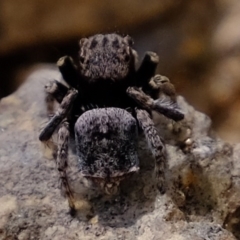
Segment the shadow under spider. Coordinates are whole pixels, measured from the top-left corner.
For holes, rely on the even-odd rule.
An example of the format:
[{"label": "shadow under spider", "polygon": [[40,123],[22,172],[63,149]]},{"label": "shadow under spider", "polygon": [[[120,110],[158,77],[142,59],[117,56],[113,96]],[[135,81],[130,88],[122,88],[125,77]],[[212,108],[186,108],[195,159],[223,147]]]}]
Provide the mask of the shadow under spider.
[{"label": "shadow under spider", "polygon": [[109,196],[101,192],[100,188],[89,188],[83,185],[83,179],[80,179],[77,167],[76,155],[70,158],[71,162],[69,168],[70,170],[68,174],[71,186],[75,192],[75,197],[77,202],[81,202],[82,208],[78,209],[76,216],[80,221],[93,218],[97,216],[99,224],[103,226],[118,227],[118,228],[131,226],[138,220],[138,218],[147,213],[154,211],[155,200],[157,195],[159,194],[155,186],[153,174],[154,168],[154,160],[147,148],[146,143],[144,143],[144,150],[141,149],[139,154],[140,168],[139,172],[135,173],[121,182],[119,195]]}]

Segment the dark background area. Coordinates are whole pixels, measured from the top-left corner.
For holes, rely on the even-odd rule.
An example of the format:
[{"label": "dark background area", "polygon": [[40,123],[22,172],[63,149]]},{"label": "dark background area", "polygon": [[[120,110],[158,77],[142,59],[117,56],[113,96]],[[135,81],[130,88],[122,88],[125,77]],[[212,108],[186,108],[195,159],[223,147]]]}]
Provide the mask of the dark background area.
[{"label": "dark background area", "polygon": [[240,26],[240,4],[239,0],[126,0],[119,1],[75,0],[68,1],[64,0],[55,1],[39,0],[22,0],[21,3],[13,0],[0,0],[0,98],[7,96],[17,89],[28,75],[42,63],[54,63],[63,55],[76,55],[78,51],[78,42],[80,38],[98,33],[116,32],[120,34],[128,34],[133,37],[135,44],[135,49],[139,52],[140,60],[146,51],[150,50],[158,53],[160,57],[158,73],[168,76],[175,86],[179,94],[183,95],[187,101],[199,110],[205,112],[213,119],[214,127],[221,137],[227,141],[234,142],[239,142],[240,138],[238,131],[240,127]]}]

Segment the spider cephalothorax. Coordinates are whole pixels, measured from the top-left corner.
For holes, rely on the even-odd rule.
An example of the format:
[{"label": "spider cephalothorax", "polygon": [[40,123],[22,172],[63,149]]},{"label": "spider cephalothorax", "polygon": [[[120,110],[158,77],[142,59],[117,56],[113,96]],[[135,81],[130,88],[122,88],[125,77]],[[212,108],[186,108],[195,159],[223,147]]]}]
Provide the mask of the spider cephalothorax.
[{"label": "spider cephalothorax", "polygon": [[46,85],[48,111],[51,116],[53,109],[52,104],[55,99],[59,103],[59,107],[40,134],[39,139],[46,142],[58,128],[58,149],[56,161],[62,185],[68,199],[71,210],[75,210],[74,196],[68,182],[66,173],[68,145],[70,132],[74,132],[80,174],[98,184],[109,194],[116,192],[119,184],[122,179],[139,169],[137,153],[137,133],[138,127],[143,131],[155,160],[155,167],[156,183],[160,192],[165,192],[165,182],[166,158],[165,147],[154,126],[151,116],[151,111],[154,110],[176,121],[182,120],[184,116],[177,106],[174,87],[166,77],[154,74],[158,63],[158,56],[152,52],[147,52],[139,68],[135,68],[137,53],[132,47],[133,42],[129,36],[123,37],[116,34],[109,34],[104,35],[100,34],[80,40],[79,61],[74,62],[69,56],[60,58],[57,64],[62,75],[69,87],[55,80]]},{"label": "spider cephalothorax", "polygon": [[91,82],[95,82],[100,79],[109,80],[113,82],[124,79],[130,74],[134,66],[134,62],[132,48],[132,42],[131,37],[127,36],[123,38],[116,34],[103,35],[99,34],[89,38],[84,38],[80,40],[80,50],[79,55],[80,69],[81,75],[87,78]]}]

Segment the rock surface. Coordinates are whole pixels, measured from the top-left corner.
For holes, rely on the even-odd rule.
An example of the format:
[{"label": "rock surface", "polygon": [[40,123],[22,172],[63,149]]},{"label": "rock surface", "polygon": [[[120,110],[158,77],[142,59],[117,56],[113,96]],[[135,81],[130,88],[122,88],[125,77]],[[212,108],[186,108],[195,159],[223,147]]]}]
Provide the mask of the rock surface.
[{"label": "rock surface", "polygon": [[72,218],[68,212],[68,206],[66,200],[62,197],[58,188],[58,176],[49,146],[43,146],[38,140],[39,129],[47,122],[43,89],[45,83],[52,79],[57,79],[61,77],[54,67],[47,65],[32,73],[19,90],[10,96],[1,100],[0,107],[0,140],[1,144],[0,153],[0,239],[126,239],[154,239],[183,240],[194,239],[223,240],[240,239],[240,164],[238,160],[240,156],[240,145],[229,145],[217,137],[211,130],[211,120],[205,115],[196,111],[186,103],[183,98],[179,97],[179,103],[186,114],[186,120],[181,124],[192,129],[191,136],[194,142],[192,149],[188,153],[184,153],[178,146],[182,133],[175,131],[170,132],[171,122],[160,116],[154,117],[160,134],[166,139],[169,161],[168,181],[169,193],[162,196],[154,189],[152,178],[153,162],[144,140],[140,137],[139,148],[141,171],[123,183],[121,187],[122,192],[119,196],[108,198],[97,191],[83,186],[83,180],[78,177],[75,154],[70,154],[69,175],[77,197],[77,202],[80,210],[77,218]]}]

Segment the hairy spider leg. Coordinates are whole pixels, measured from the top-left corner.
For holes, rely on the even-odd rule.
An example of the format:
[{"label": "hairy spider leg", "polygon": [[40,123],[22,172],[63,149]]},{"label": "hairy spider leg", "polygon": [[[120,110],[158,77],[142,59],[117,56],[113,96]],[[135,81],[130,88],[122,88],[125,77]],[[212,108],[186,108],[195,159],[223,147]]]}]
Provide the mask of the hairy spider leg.
[{"label": "hairy spider leg", "polygon": [[78,89],[79,86],[77,85],[79,84],[78,81],[79,78],[77,68],[74,63],[73,59],[71,57],[67,56],[63,56],[58,60],[57,65],[62,75],[64,80],[73,88]]},{"label": "hairy spider leg", "polygon": [[144,91],[148,91],[151,86],[149,86],[149,82],[150,80],[155,74],[156,69],[159,62],[159,58],[157,54],[153,52],[146,52],[143,60],[138,70],[137,71],[137,85],[138,87],[142,87]]},{"label": "hairy spider leg", "polygon": [[39,138],[40,141],[46,141],[51,137],[53,133],[59,125],[68,114],[71,109],[72,106],[75,99],[76,99],[78,92],[77,90],[73,89],[69,89],[66,95],[63,99],[57,110],[55,114],[50,120],[45,127],[41,132]]},{"label": "hairy spider leg", "polygon": [[53,80],[51,81],[45,85],[45,91],[46,95],[45,100],[47,108],[47,113],[49,117],[52,117],[54,114],[54,106],[55,100],[59,103],[61,103],[65,95],[67,94],[68,88],[61,83],[56,80]]},{"label": "hairy spider leg", "polygon": [[166,150],[165,146],[163,142],[159,136],[152,120],[150,116],[146,110],[139,109],[135,109],[136,113],[136,117],[138,121],[140,127],[143,131],[148,143],[150,149],[155,159],[155,171],[156,183],[159,190],[161,194],[165,193],[166,189],[165,178],[165,174],[167,166],[166,159]]},{"label": "hairy spider leg", "polygon": [[159,113],[164,115],[169,118],[174,120],[175,121],[179,121],[183,119],[184,115],[180,110],[176,102],[172,101],[171,98],[165,97],[166,96],[161,97],[156,100],[153,99],[142,91],[142,90],[136,87],[129,87],[127,90],[127,94],[133,99],[137,102],[140,107],[145,109],[149,111],[154,110]]},{"label": "hairy spider leg", "polygon": [[70,132],[69,131],[69,124],[67,121],[63,121],[61,125],[58,132],[58,148],[56,162],[57,168],[59,173],[61,190],[62,190],[63,194],[67,197],[70,209],[71,214],[74,215],[75,211],[76,211],[74,203],[74,196],[69,184],[68,179],[66,172],[66,169],[68,165],[68,148]]},{"label": "hairy spider leg", "polygon": [[149,89],[146,91],[144,92],[151,96],[154,100],[158,99],[160,95],[164,95],[163,94],[171,98],[172,100],[176,102],[176,92],[174,86],[167,77],[163,76],[159,74],[156,74],[155,76],[150,79],[149,85]]}]

